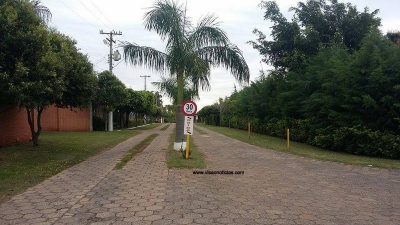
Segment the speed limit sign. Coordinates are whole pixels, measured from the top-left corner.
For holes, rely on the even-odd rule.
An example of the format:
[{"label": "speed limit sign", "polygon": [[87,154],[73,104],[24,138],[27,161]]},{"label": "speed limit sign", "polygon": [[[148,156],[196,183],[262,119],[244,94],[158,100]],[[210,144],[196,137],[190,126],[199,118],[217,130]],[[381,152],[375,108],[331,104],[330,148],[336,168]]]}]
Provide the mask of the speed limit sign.
[{"label": "speed limit sign", "polygon": [[184,102],[183,103],[181,107],[181,109],[184,115],[187,116],[193,116],[195,115],[197,111],[197,107],[196,103],[190,100],[188,100]]}]

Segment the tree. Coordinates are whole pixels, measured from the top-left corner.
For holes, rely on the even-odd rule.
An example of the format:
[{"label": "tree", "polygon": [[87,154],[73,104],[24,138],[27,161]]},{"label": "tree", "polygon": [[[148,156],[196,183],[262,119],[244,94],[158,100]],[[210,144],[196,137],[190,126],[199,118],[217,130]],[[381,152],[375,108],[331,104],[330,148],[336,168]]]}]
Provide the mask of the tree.
[{"label": "tree", "polygon": [[86,57],[79,53],[75,46],[76,42],[66,36],[59,33],[55,30],[48,30],[42,20],[36,14],[35,9],[30,1],[1,1],[0,8],[1,14],[6,16],[0,18],[1,30],[0,39],[4,40],[0,44],[0,83],[0,104],[15,107],[26,108],[28,121],[31,130],[33,145],[38,145],[38,139],[42,130],[41,123],[41,115],[44,109],[55,103],[58,107],[87,107],[94,95],[96,80],[91,65]]},{"label": "tree", "polygon": [[293,21],[288,21],[281,13],[277,4],[275,1],[262,1],[260,7],[265,10],[264,20],[269,20],[273,23],[271,35],[273,40],[269,41],[266,36],[259,30],[255,28],[254,32],[259,38],[255,41],[248,42],[264,56],[263,61],[272,65],[277,69],[284,71],[289,70],[297,70],[302,69],[309,58],[316,55],[318,51],[338,41],[342,41],[349,51],[354,51],[359,49],[363,38],[373,29],[380,25],[380,19],[376,17],[378,9],[370,13],[368,8],[365,8],[363,12],[358,12],[356,6],[349,3],[340,3],[336,0],[317,0],[315,1],[299,2],[297,6],[289,9],[294,12]]},{"label": "tree", "polygon": [[183,6],[173,1],[161,0],[155,3],[149,12],[145,13],[145,28],[160,35],[162,39],[167,41],[166,49],[165,53],[161,52],[149,47],[145,47],[130,43],[125,43],[124,48],[124,53],[125,59],[134,65],[139,65],[148,67],[158,71],[164,71],[168,70],[171,76],[176,76],[178,85],[177,106],[177,117],[176,136],[174,148],[178,151],[184,138],[183,133],[183,115],[180,110],[180,106],[183,101],[184,77],[192,81],[194,86],[200,87],[202,80],[198,77],[208,77],[210,73],[210,67],[221,65],[230,70],[234,77],[240,82],[248,82],[250,76],[248,67],[239,48],[231,44],[225,32],[218,27],[217,18],[213,15],[208,15],[201,19],[197,26],[193,27],[186,15],[186,11]]},{"label": "tree", "polygon": [[103,113],[103,118],[105,118],[105,131],[109,130],[108,129],[108,118],[107,114],[115,110],[116,106],[121,106],[125,104],[127,100],[128,96],[128,92],[126,89],[124,84],[113,74],[108,71],[102,71],[98,76],[98,87],[96,97],[96,101],[100,108]]},{"label": "tree", "polygon": [[391,31],[393,32],[388,32],[386,35],[387,38],[394,43],[398,45],[400,45],[400,31]]},{"label": "tree", "polygon": [[[165,77],[161,77],[161,81],[156,82],[152,82],[152,85],[156,87],[161,93],[166,95],[171,99],[173,104],[177,106],[178,86],[176,78],[177,77],[171,77],[167,78]],[[187,78],[184,77],[184,85],[183,96],[183,100],[191,100],[198,99],[199,97],[198,89],[193,85],[191,85]],[[208,79],[209,78],[205,78],[203,89],[207,89],[207,91],[210,87],[210,85]]]},{"label": "tree", "polygon": [[[64,90],[63,79],[62,75],[58,75],[57,71],[61,70],[59,57],[60,53],[53,49],[50,40],[54,40],[58,38],[56,34],[48,32],[41,21],[36,15],[32,5],[26,1],[3,1],[0,7],[1,15],[8,15],[5,17],[1,17],[1,32],[0,37],[2,41],[0,45],[0,61],[2,65],[0,69],[1,91],[1,103],[14,106],[18,105],[22,108],[26,108],[28,121],[31,129],[33,144],[38,146],[38,139],[41,132],[41,114],[43,109],[54,103],[61,97]],[[37,128],[35,129],[33,115],[36,110],[37,116]]]}]

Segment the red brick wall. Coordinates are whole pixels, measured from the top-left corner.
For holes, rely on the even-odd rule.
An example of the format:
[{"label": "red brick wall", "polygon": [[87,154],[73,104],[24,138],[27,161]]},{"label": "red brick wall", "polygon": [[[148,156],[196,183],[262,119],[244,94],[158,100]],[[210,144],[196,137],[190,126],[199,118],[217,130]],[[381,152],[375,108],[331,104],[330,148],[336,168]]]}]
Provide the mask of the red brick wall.
[{"label": "red brick wall", "polygon": [[20,109],[17,107],[9,109],[10,108],[5,106],[0,108],[0,146],[11,145],[20,142],[26,142],[30,140],[31,136],[30,129],[27,118],[27,113],[25,109]]},{"label": "red brick wall", "polygon": [[42,116],[41,122],[43,131],[90,131],[90,109],[84,109],[80,110],[79,108],[73,108],[73,111],[69,108],[57,108],[52,106],[43,111]]},{"label": "red brick wall", "polygon": [[41,124],[43,131],[59,131],[58,122],[58,108],[56,107],[50,106],[50,107],[44,110],[43,111],[41,117]]}]

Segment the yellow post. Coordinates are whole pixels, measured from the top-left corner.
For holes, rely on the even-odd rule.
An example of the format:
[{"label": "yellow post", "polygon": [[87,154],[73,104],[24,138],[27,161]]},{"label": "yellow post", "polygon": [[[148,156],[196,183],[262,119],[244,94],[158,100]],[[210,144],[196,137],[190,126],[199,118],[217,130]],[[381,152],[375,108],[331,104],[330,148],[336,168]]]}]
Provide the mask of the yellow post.
[{"label": "yellow post", "polygon": [[186,153],[185,157],[187,160],[189,156],[190,142],[190,135],[187,135],[187,136],[186,140],[187,138],[186,146]]},{"label": "yellow post", "polygon": [[250,128],[250,122],[248,122],[248,139],[250,139],[250,131],[251,133]]},{"label": "yellow post", "polygon": [[290,131],[288,127],[287,132],[287,149],[291,148],[290,147]]}]

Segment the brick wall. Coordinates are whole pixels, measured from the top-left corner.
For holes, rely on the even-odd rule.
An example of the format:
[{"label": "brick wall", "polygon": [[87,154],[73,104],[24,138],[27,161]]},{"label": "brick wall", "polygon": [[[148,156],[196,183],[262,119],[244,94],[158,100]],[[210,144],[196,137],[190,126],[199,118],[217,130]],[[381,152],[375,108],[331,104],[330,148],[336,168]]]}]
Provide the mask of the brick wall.
[{"label": "brick wall", "polygon": [[0,146],[11,145],[20,142],[28,142],[31,138],[30,128],[28,123],[26,109],[20,109],[17,107],[11,108],[6,106],[2,107],[0,105]]},{"label": "brick wall", "polygon": [[48,108],[44,110],[43,110],[41,118],[41,123],[43,131],[59,131],[58,122],[58,108],[52,106]]},{"label": "brick wall", "polygon": [[[43,131],[90,131],[90,109],[73,109],[57,108],[52,106],[43,111],[41,121]],[[20,142],[26,142],[32,139],[29,125],[27,119],[27,114],[25,109],[20,109],[17,107],[0,106],[0,146],[11,145]]]},{"label": "brick wall", "polygon": [[42,120],[41,120],[43,131],[90,131],[90,109],[85,109],[73,108],[73,111],[69,108],[59,108],[52,106],[43,111],[42,116]]}]

